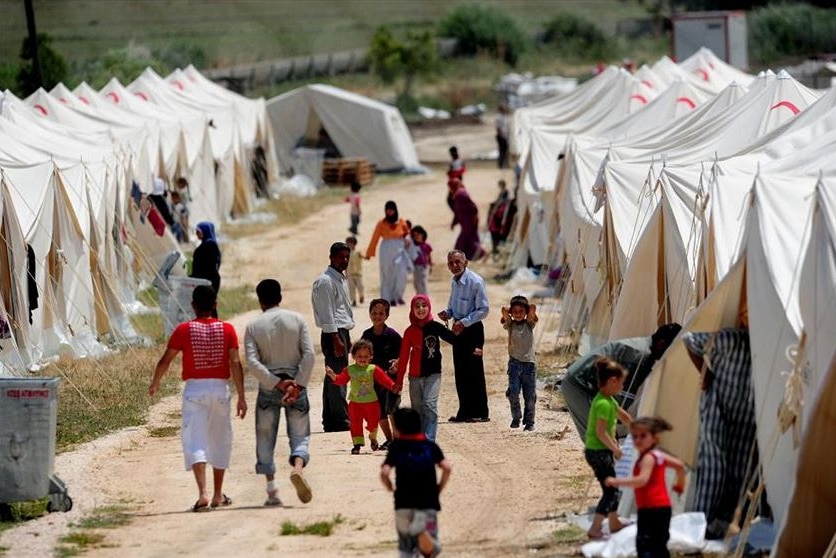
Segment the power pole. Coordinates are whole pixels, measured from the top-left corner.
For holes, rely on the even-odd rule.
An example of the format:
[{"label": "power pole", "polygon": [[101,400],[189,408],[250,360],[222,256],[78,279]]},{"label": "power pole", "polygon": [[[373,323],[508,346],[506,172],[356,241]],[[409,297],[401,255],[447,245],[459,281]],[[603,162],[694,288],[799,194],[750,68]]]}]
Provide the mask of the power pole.
[{"label": "power pole", "polygon": [[38,87],[43,87],[43,75],[40,60],[34,10],[32,0],[24,0],[28,32],[30,43],[32,50],[32,61],[33,75]]}]

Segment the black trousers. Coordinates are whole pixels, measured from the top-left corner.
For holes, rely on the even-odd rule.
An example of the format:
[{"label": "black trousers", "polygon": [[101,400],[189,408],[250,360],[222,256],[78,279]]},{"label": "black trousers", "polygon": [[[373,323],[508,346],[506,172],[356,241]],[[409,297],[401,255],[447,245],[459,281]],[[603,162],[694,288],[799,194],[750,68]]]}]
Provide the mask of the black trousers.
[{"label": "black trousers", "polygon": [[484,347],[484,327],[482,322],[477,322],[464,329],[453,345],[453,358],[456,390],[459,402],[459,408],[455,418],[462,420],[477,418],[489,418],[488,402],[483,357],[479,355],[474,355],[474,349]]},{"label": "black trousers", "polygon": [[636,547],[638,558],[669,558],[670,554],[667,548],[667,544],[669,537],[669,529],[672,512],[670,507],[663,507],[638,509]]},{"label": "black trousers", "polygon": [[[324,379],[322,398],[323,402],[322,421],[324,432],[334,432],[349,431],[349,426],[347,396],[347,386],[339,386],[334,384],[327,374]],[[331,368],[334,372],[338,373],[348,365],[348,356],[351,344],[348,330],[339,328],[338,332],[345,346],[345,354],[341,357],[336,357],[334,353],[334,345],[331,333],[321,333],[321,345],[326,365]]]},{"label": "black trousers", "polygon": [[498,134],[497,133],[496,137],[498,148],[498,155],[497,164],[499,169],[507,168],[507,157],[509,144],[508,139]]},{"label": "black trousers", "polygon": [[610,513],[617,511],[620,500],[620,493],[617,488],[608,486],[604,483],[607,477],[615,477],[615,464],[614,455],[612,451],[608,449],[599,450],[585,449],[584,452],[585,459],[592,469],[602,489],[602,495],[596,506],[595,513],[606,516]]}]

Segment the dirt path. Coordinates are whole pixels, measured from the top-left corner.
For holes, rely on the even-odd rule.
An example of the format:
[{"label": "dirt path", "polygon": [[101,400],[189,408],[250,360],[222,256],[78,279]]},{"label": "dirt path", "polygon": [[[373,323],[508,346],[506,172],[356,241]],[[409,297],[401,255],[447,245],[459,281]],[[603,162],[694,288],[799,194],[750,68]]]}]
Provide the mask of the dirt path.
[{"label": "dirt path", "polygon": [[[125,431],[58,457],[56,470],[67,483],[78,506],[69,514],[54,514],[3,534],[1,542],[9,556],[46,556],[55,546],[56,537],[96,506],[126,503],[132,510],[129,525],[106,531],[104,545],[87,551],[89,556],[339,556],[392,556],[396,551],[391,498],[377,480],[383,453],[349,456],[349,433],[323,433],[320,425],[321,401],[315,396],[312,400],[312,459],[306,473],[315,494],[311,504],[299,504],[286,477],[290,470],[280,468],[277,478],[285,508],[263,508],[263,478],[255,475],[253,414],[235,422],[233,459],[225,490],[236,502],[232,507],[202,515],[187,512],[196,495],[192,475],[183,470],[179,436],[150,437],[146,427]],[[506,339],[498,323],[500,306],[515,292],[508,286],[490,283],[491,313],[486,322],[486,367],[492,422],[480,424],[452,424],[445,421],[457,409],[450,348],[445,346],[438,441],[455,468],[448,490],[442,495],[441,534],[446,556],[519,556],[531,554],[530,546],[546,546],[540,555],[556,555],[557,549],[544,543],[555,529],[554,512],[586,506],[586,471],[578,438],[572,430],[561,440],[558,435],[570,424],[568,414],[547,409],[550,394],[540,391],[536,433],[509,430],[510,414],[505,396]],[[310,283],[326,267],[328,245],[347,236],[348,208],[338,205],[325,208],[294,227],[278,225],[268,233],[224,245],[224,284],[253,284],[265,277],[277,277],[283,285],[283,307],[301,312],[313,328],[310,301]],[[437,313],[449,295],[449,276],[443,258],[456,237],[449,227],[451,215],[444,202],[446,191],[444,175],[436,173],[408,178],[364,193],[360,241],[364,247],[387,198],[397,201],[402,215],[427,228],[438,266],[431,277],[430,292]],[[486,164],[470,166],[466,183],[484,213],[501,172]],[[300,525],[332,519],[339,514],[344,520],[330,537],[279,535],[283,521]],[[149,426],[179,425],[179,399],[171,396],[152,409]],[[366,297],[372,299],[378,288],[377,260],[365,263]],[[395,307],[389,323],[401,332],[407,326],[407,308]],[[353,339],[370,324],[365,310],[358,307]],[[277,446],[277,465],[286,464],[287,442],[282,430]],[[478,262],[472,268],[490,278],[498,269]],[[232,319],[241,334],[252,313]],[[247,395],[252,411],[256,384],[249,380]],[[544,334],[541,349],[551,349],[554,335]],[[319,378],[311,385],[311,394],[321,394]],[[319,347],[316,372],[323,368]],[[556,328],[555,319],[540,322]],[[549,312],[547,300],[540,314]],[[312,329],[317,344],[318,330]]]}]

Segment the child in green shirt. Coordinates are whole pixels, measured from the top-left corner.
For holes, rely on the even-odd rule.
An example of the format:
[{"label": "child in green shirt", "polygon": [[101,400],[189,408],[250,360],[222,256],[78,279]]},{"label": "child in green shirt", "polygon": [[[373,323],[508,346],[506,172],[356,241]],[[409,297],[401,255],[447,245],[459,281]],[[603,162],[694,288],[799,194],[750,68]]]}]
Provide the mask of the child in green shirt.
[{"label": "child in green shirt", "polygon": [[326,365],[326,373],[335,385],[350,385],[348,397],[348,413],[353,446],[351,453],[357,455],[364,444],[363,424],[364,420],[369,434],[370,446],[373,451],[378,449],[377,434],[378,425],[380,420],[380,410],[374,384],[377,383],[388,389],[397,393],[399,390],[392,379],[379,367],[371,363],[373,355],[373,345],[369,340],[361,339],[353,344],[350,352],[355,363],[345,368],[338,374]]},{"label": "child in green shirt", "polygon": [[622,391],[626,375],[625,369],[613,360],[604,357],[597,360],[595,364],[596,368],[599,390],[591,405],[585,438],[585,459],[592,469],[602,489],[603,494],[596,507],[594,518],[588,533],[589,539],[599,539],[603,537],[602,525],[605,517],[608,521],[610,534],[615,533],[624,527],[618,517],[619,492],[617,488],[605,485],[606,478],[615,476],[615,461],[621,458],[622,452],[615,438],[616,419],[629,425],[631,421],[630,415],[620,407],[614,397]]}]

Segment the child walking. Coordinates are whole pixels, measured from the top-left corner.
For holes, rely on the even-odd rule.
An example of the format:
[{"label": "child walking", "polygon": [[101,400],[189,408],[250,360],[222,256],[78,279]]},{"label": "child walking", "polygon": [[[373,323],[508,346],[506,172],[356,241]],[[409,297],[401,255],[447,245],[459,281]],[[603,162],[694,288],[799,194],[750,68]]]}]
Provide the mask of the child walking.
[{"label": "child walking", "polygon": [[363,254],[357,250],[358,239],[353,236],[348,236],[346,242],[351,250],[348,266],[346,272],[348,286],[352,307],[357,305],[358,297],[360,304],[364,303],[364,291],[362,267]]},{"label": "child walking", "polygon": [[413,282],[416,294],[428,294],[428,278],[433,265],[431,255],[433,248],[427,241],[427,232],[422,226],[418,225],[411,228],[411,235],[413,247],[413,262],[414,266],[413,275]]},{"label": "child walking", "polygon": [[[394,382],[397,378],[397,364],[403,337],[386,323],[390,313],[390,304],[387,300],[378,298],[371,301],[369,307],[369,316],[373,326],[362,333],[361,338],[370,341],[373,347],[372,363],[384,370]],[[379,384],[374,384],[380,406],[380,426],[386,440],[380,447],[381,451],[387,449],[392,439],[393,413],[399,408],[401,400],[400,393],[394,393]]]},{"label": "child walking", "polygon": [[441,383],[442,359],[440,339],[452,344],[456,339],[455,334],[433,318],[429,296],[420,293],[413,297],[410,303],[410,324],[405,331],[397,366],[398,373],[396,383],[398,387],[402,386],[404,377],[409,366],[409,391],[412,408],[420,413],[423,433],[428,440],[435,441],[438,422],[438,400]]},{"label": "child walking", "polygon": [[[509,355],[508,370],[508,387],[506,395],[510,403],[512,417],[511,428],[519,428],[521,419],[525,431],[534,431],[536,394],[535,358],[533,329],[539,319],[536,313],[536,305],[530,304],[525,296],[515,296],[510,299],[509,307],[502,307],[501,324],[509,333],[508,348]],[[524,404],[524,413],[521,413],[519,396],[522,389]]]},{"label": "child walking", "polygon": [[348,410],[353,447],[351,451],[351,455],[357,455],[364,444],[363,425],[364,420],[369,434],[370,446],[373,451],[378,450],[377,431],[380,415],[380,411],[374,387],[375,382],[381,384],[388,389],[397,391],[395,384],[381,368],[371,363],[373,347],[369,341],[361,339],[353,344],[350,351],[354,362],[337,374],[326,365],[326,373],[336,386],[350,384]]},{"label": "child walking", "polygon": [[348,230],[354,235],[359,234],[358,227],[361,217],[360,196],[361,184],[355,180],[350,187],[350,193],[345,199],[346,202],[350,204],[350,226]]},{"label": "child walking", "polygon": [[[438,445],[426,439],[421,432],[421,417],[414,409],[402,408],[397,410],[394,417],[395,439],[391,444],[381,470],[381,480],[386,489],[394,493],[394,497],[399,554],[400,558],[411,558],[415,556],[432,557],[438,555],[441,549],[438,533],[438,513],[441,509],[439,496],[448,482],[452,469]],[[397,485],[393,486],[390,476],[394,467]],[[441,470],[441,479],[436,481],[436,466]]]},{"label": "child walking", "polygon": [[604,519],[608,520],[610,534],[614,533],[626,526],[620,522],[616,511],[618,507],[620,496],[619,490],[606,484],[606,479],[615,476],[615,461],[621,458],[622,452],[615,438],[616,419],[629,425],[631,420],[627,412],[620,408],[614,397],[622,391],[626,375],[624,368],[610,358],[602,357],[595,362],[599,390],[591,404],[585,439],[585,459],[592,469],[602,489],[603,494],[596,507],[593,521],[588,533],[589,539],[601,539],[604,535],[602,529]]},{"label": "child walking", "polygon": [[679,494],[683,493],[685,481],[685,467],[682,461],[660,450],[656,449],[662,432],[672,430],[671,425],[663,419],[656,417],[641,417],[631,422],[630,429],[634,446],[639,452],[639,456],[634,466],[633,476],[619,479],[611,476],[606,479],[606,485],[613,487],[633,487],[638,511],[636,546],[638,558],[670,558],[667,546],[672,511],[665,480],[665,469],[669,467],[675,469],[677,477],[673,490]]}]

